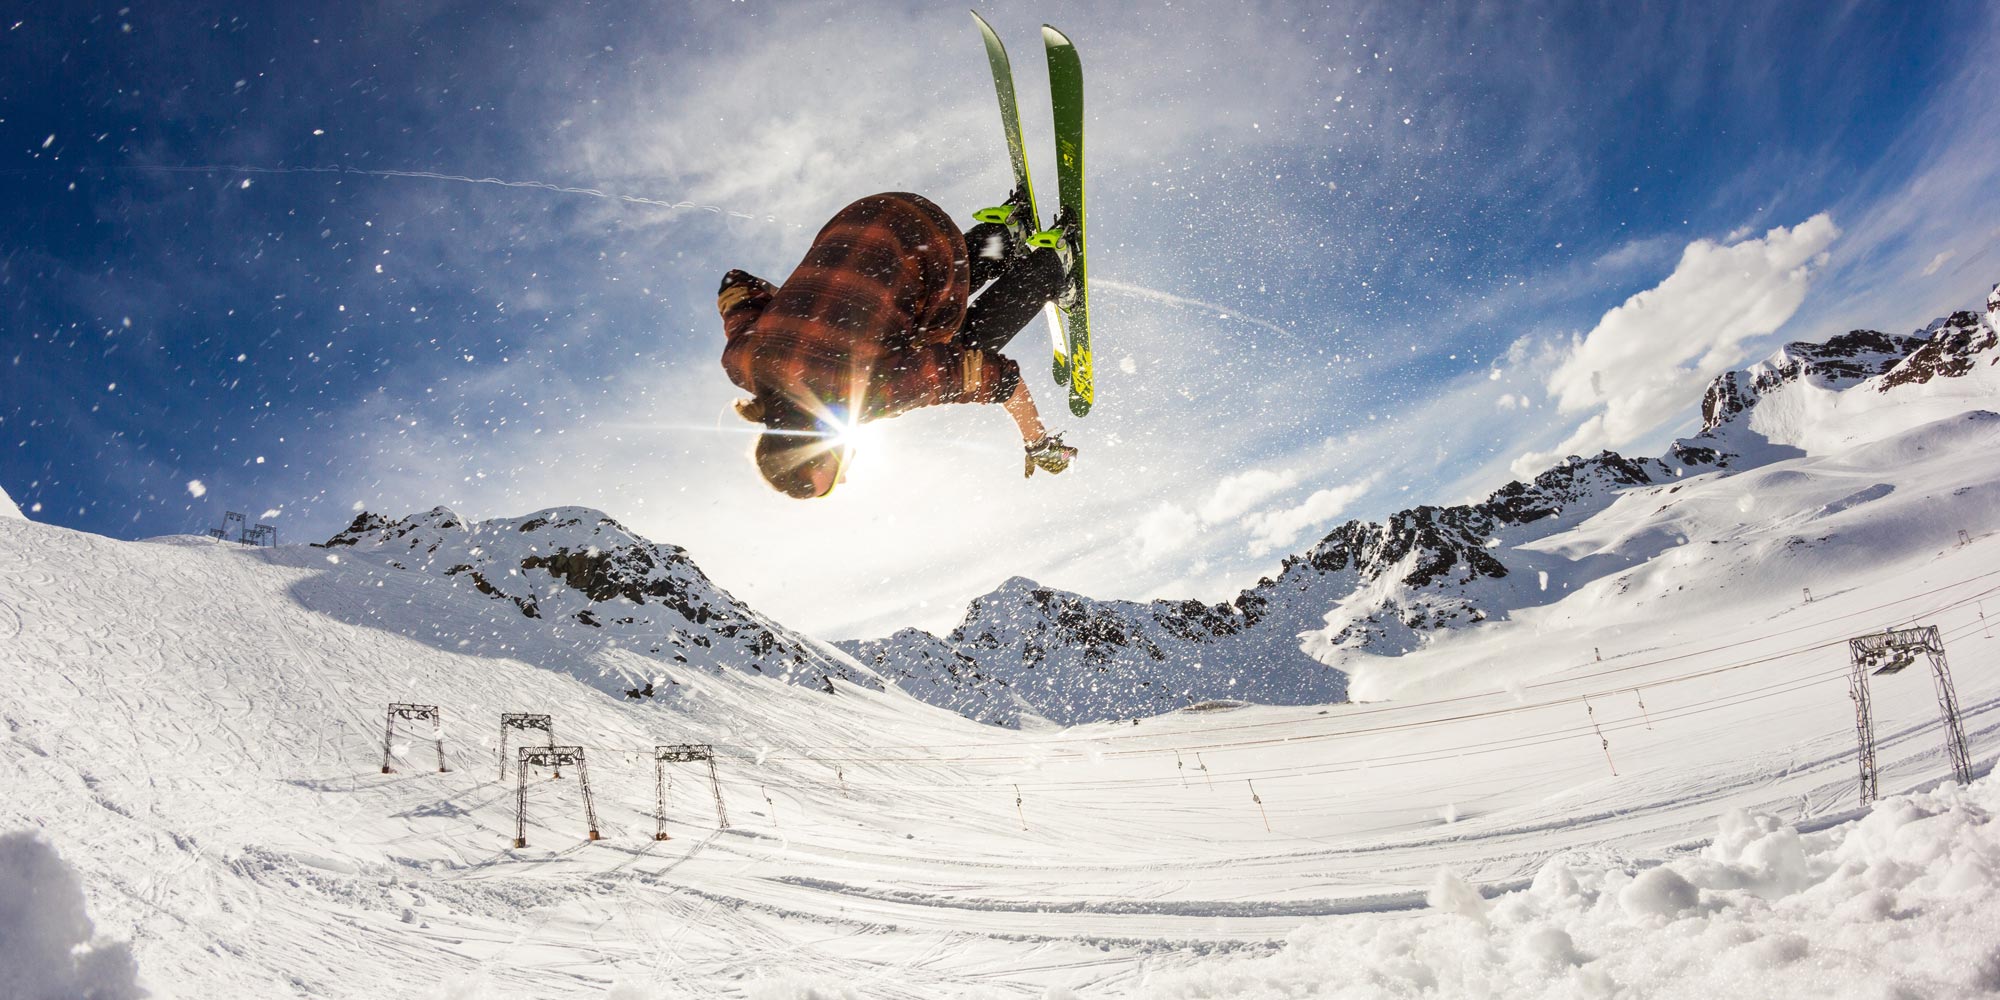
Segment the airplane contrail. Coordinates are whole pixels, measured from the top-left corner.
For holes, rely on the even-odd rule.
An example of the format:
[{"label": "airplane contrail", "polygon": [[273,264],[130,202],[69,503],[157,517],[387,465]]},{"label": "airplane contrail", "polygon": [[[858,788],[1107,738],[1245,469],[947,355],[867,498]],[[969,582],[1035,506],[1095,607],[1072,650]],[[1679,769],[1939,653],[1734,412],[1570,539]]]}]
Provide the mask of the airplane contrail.
[{"label": "airplane contrail", "polygon": [[1262,328],[1289,338],[1306,336],[1304,331],[1282,327],[1276,323],[1218,304],[1118,281],[1093,277],[1089,283],[1092,290],[1102,290],[1168,305],[1211,312],[1223,319],[1237,321]]},{"label": "airplane contrail", "polygon": [[684,200],[674,201],[605,191],[600,189],[533,180],[521,180],[449,174],[431,171],[362,168],[345,166],[313,166],[271,167],[220,164],[216,165],[132,165],[119,168],[136,171],[166,173],[237,173],[259,175],[326,174],[430,180],[540,190],[665,209],[702,211],[728,218],[764,222],[795,228],[804,228],[798,223],[786,223],[772,216],[760,216]]},{"label": "airplane contrail", "polygon": [[[804,227],[800,224],[685,200],[675,201],[606,191],[601,189],[542,181],[456,175],[433,171],[365,168],[346,166],[309,166],[273,167],[231,164],[207,165],[131,165],[119,169],[165,173],[236,173],[257,175],[320,174],[415,179],[548,191],[676,211],[702,211],[732,219],[759,221],[795,229]],[[1286,337],[1302,337],[1305,333],[1219,304],[1110,279],[1093,278],[1092,288],[1177,307],[1207,311],[1221,318],[1249,324]]]}]

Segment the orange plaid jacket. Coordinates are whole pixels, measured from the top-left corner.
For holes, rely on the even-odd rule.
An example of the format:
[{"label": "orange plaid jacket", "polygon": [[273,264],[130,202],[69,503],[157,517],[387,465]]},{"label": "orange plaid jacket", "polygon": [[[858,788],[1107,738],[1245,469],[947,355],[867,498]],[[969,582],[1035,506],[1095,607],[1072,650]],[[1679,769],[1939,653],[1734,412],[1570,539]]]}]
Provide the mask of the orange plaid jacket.
[{"label": "orange plaid jacket", "polygon": [[963,321],[971,289],[967,246],[963,233],[941,208],[914,193],[888,193],[865,197],[841,210],[821,229],[803,260],[781,287],[744,274],[724,298],[722,316],[726,340],[721,362],[732,381],[747,392],[780,392],[809,405],[808,394],[825,404],[842,406],[856,421],[893,416],[919,407],[948,403],[998,403],[1011,396],[1021,377],[1015,362],[995,352],[965,347],[951,341]]}]

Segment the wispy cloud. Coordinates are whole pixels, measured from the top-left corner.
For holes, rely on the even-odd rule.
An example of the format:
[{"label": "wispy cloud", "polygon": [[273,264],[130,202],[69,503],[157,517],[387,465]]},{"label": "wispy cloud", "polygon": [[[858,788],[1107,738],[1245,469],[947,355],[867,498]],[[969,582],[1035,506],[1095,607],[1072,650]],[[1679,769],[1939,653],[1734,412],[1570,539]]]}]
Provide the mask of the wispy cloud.
[{"label": "wispy cloud", "polygon": [[1254,556],[1262,556],[1290,546],[1309,529],[1318,528],[1338,517],[1375,486],[1381,476],[1375,475],[1361,481],[1316,491],[1296,506],[1251,515],[1244,521],[1251,534],[1247,550]]},{"label": "wispy cloud", "polygon": [[1222,478],[1199,509],[1202,520],[1212,523],[1224,521],[1243,513],[1267,498],[1295,484],[1299,477],[1295,471],[1288,469],[1273,470],[1252,469]]}]

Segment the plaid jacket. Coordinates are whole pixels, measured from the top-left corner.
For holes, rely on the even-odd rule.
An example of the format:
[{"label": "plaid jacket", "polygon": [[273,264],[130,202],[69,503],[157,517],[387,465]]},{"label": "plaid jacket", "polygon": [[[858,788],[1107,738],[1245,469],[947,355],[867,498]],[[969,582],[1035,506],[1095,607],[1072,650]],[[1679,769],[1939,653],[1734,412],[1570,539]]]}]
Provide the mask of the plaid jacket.
[{"label": "plaid jacket", "polygon": [[818,234],[802,262],[781,287],[744,274],[723,298],[722,317],[727,342],[721,360],[732,382],[753,394],[775,391],[844,406],[857,421],[892,416],[920,407],[946,403],[998,403],[1009,397],[1021,378],[1016,363],[994,352],[963,347],[951,341],[964,319],[970,288],[968,253],[963,233],[937,205],[915,194],[890,193],[868,196],[839,211]]}]

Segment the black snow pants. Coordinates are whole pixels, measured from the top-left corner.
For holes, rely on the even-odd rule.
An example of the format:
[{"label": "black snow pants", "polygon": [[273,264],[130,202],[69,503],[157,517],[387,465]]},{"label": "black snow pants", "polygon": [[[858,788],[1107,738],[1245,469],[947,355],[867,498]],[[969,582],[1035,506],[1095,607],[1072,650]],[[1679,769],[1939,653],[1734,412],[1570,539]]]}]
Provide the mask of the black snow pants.
[{"label": "black snow pants", "polygon": [[971,301],[963,324],[953,339],[960,345],[998,352],[1008,343],[1052,301],[1062,292],[1066,277],[1057,251],[1040,247],[1021,254],[1006,226],[982,222],[965,233],[970,257],[971,283],[975,289],[993,283]]}]

